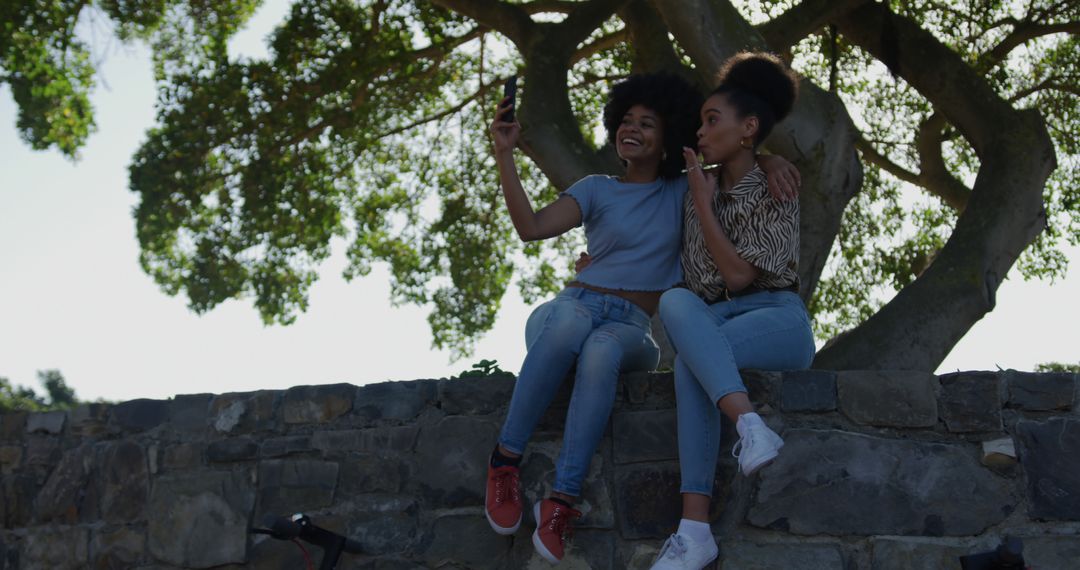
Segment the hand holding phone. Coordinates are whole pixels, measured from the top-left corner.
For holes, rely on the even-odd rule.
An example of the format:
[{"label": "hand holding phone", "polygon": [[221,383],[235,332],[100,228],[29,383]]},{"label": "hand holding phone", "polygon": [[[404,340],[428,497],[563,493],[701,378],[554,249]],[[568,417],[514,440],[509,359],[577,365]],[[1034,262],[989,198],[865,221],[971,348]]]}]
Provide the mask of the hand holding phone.
[{"label": "hand holding phone", "polygon": [[515,121],[517,82],[517,76],[511,76],[504,85],[503,95],[504,99],[509,98],[509,110],[503,115],[502,120],[512,123]]},{"label": "hand holding phone", "polygon": [[500,102],[494,119],[491,124],[490,129],[495,148],[496,154],[508,151],[512,152],[517,145],[518,137],[522,127],[515,121],[516,77],[511,77],[504,86],[504,98]]}]

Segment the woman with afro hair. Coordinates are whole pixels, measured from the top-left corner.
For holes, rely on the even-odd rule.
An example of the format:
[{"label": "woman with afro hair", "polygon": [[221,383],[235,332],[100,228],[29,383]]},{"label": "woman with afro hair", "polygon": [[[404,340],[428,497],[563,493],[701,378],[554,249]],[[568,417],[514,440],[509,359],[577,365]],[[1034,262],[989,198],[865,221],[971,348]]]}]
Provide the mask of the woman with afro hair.
[{"label": "woman with afro hair", "polygon": [[[523,241],[552,238],[584,224],[591,262],[553,299],[537,307],[528,318],[525,333],[528,353],[521,368],[497,445],[489,460],[484,513],[493,529],[500,534],[513,534],[520,526],[523,510],[520,486],[520,464],[526,443],[573,365],[576,371],[551,495],[533,505],[537,528],[531,538],[538,553],[553,563],[563,559],[565,536],[580,513],[572,508],[611,413],[620,371],[654,369],[660,353],[651,336],[650,317],[656,312],[661,294],[684,279],[679,258],[683,205],[688,188],[681,149],[695,146],[696,114],[703,98],[691,85],[672,73],[634,75],[612,87],[603,115],[609,141],[626,168],[621,176],[591,175],[576,182],[555,201],[536,211],[523,190],[513,155],[521,129],[520,124],[503,120],[512,103],[505,99],[499,107],[491,128],[501,185],[513,225]],[[776,159],[776,170],[793,169],[784,159]]]},{"label": "woman with afro hair", "polygon": [[663,293],[658,306],[661,318],[676,353],[675,376],[683,516],[678,529],[661,548],[653,570],[701,569],[718,557],[708,518],[720,440],[721,414],[731,419],[740,437],[733,452],[744,475],[750,475],[776,458],[784,442],[754,411],[738,371],[747,368],[778,370],[807,368],[815,351],[809,316],[798,294],[799,202],[778,200],[767,192],[766,176],[756,161],[755,149],[790,111],[797,97],[797,79],[781,60],[771,54],[741,53],[724,62],[717,86],[701,107],[697,146],[705,164],[720,166],[705,173],[693,148],[683,149],[690,189],[685,209],[682,257],[685,285]]}]

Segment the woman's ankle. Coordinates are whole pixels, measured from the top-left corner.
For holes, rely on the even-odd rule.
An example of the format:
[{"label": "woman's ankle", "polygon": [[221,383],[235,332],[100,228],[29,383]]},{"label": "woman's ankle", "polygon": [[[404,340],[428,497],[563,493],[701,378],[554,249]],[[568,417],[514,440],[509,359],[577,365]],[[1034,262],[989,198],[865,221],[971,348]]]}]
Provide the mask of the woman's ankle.
[{"label": "woman's ankle", "polygon": [[501,445],[497,445],[493,451],[489,460],[491,465],[496,468],[504,466],[510,466],[517,467],[521,462],[521,454],[513,454],[505,451]]},{"label": "woman's ankle", "polygon": [[504,457],[510,459],[521,459],[522,454],[513,452],[508,450],[503,446],[501,444],[497,444],[495,451]]},{"label": "woman's ankle", "polygon": [[577,497],[558,492],[552,492],[549,497],[551,499],[561,503],[568,507],[572,507],[576,501]]}]

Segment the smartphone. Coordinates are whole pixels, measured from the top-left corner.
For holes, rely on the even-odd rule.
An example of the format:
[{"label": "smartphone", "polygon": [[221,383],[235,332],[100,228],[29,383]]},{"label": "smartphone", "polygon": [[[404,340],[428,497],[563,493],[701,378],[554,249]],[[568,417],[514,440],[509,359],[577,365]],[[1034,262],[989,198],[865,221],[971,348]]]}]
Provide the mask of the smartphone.
[{"label": "smartphone", "polygon": [[517,76],[513,76],[508,79],[504,85],[503,93],[504,99],[509,96],[510,100],[510,107],[508,112],[503,116],[503,120],[511,123],[515,121],[515,115],[517,84]]}]

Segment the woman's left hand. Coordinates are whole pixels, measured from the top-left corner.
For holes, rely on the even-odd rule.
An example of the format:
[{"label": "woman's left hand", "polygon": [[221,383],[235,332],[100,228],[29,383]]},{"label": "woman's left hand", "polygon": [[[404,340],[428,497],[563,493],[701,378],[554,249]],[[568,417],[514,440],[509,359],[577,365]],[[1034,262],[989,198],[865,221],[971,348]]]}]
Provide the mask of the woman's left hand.
[{"label": "woman's left hand", "polygon": [[797,168],[790,162],[784,158],[777,155],[762,155],[757,157],[757,161],[767,177],[769,194],[775,199],[781,201],[788,201],[798,199],[799,189],[801,185],[801,177]]},{"label": "woman's left hand", "polygon": [[716,174],[713,172],[706,172],[703,168],[696,153],[688,147],[683,147],[684,157],[686,163],[687,175],[690,189],[693,194],[698,195],[704,198],[711,198],[716,187]]},{"label": "woman's left hand", "polygon": [[579,273],[591,264],[591,256],[585,252],[581,252],[579,258],[575,261],[574,270]]}]

